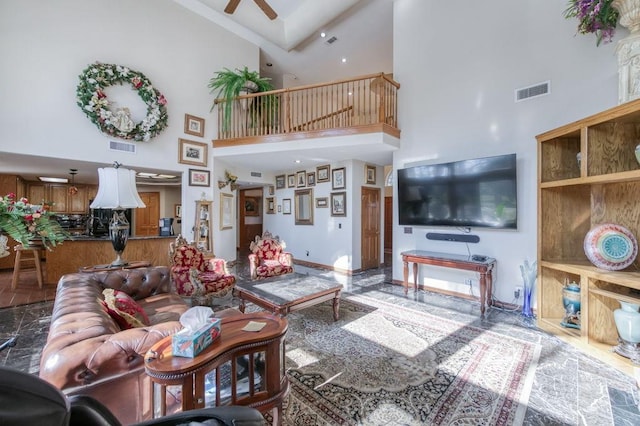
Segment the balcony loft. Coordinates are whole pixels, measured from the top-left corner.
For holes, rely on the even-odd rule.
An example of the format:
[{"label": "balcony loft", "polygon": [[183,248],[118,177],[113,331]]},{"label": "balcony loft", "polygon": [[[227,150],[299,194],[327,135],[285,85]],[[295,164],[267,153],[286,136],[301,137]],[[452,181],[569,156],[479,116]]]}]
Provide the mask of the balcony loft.
[{"label": "balcony loft", "polygon": [[229,114],[225,115],[224,99],[216,99],[218,132],[217,139],[213,140],[214,157],[233,164],[253,169],[258,164],[270,164],[265,170],[280,171],[295,168],[293,161],[303,158],[309,163],[337,162],[352,159],[357,159],[380,165],[391,164],[392,153],[399,148],[400,136],[397,112],[397,93],[400,85],[387,75],[378,73],[338,81],[243,95],[233,100]]}]

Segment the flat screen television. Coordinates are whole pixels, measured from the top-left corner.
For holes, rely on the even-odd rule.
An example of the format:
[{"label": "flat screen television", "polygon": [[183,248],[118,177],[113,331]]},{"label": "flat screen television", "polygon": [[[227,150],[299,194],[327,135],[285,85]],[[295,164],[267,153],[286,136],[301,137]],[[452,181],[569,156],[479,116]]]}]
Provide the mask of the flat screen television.
[{"label": "flat screen television", "polygon": [[463,227],[477,227],[507,229],[517,229],[517,188],[516,157],[515,153],[497,156],[478,158],[446,163],[416,166],[397,170],[399,225]]}]

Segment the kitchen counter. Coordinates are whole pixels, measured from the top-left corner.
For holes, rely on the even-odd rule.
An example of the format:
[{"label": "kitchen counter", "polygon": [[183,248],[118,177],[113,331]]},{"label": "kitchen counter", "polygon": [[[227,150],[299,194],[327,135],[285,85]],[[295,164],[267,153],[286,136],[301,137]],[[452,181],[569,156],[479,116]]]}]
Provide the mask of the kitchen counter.
[{"label": "kitchen counter", "polygon": [[[65,274],[78,272],[81,268],[94,265],[108,264],[116,259],[116,254],[108,237],[72,236],[61,244],[46,252],[46,272],[45,283],[50,284],[57,284],[60,278]],[[175,240],[175,236],[135,236],[129,237],[127,245],[122,255],[123,260],[140,261],[148,261],[154,266],[169,265],[168,251],[170,243]]]}]

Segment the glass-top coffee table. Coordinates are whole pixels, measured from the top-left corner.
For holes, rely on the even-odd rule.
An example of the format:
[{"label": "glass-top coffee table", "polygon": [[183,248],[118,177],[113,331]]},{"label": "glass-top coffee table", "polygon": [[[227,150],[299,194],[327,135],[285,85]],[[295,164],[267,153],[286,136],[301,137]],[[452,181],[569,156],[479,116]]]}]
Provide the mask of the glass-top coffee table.
[{"label": "glass-top coffee table", "polygon": [[300,274],[294,273],[254,281],[238,282],[234,290],[234,294],[241,299],[239,310],[244,313],[245,307],[245,302],[248,301],[282,316],[286,316],[288,313],[303,309],[333,299],[333,317],[336,322],[339,318],[339,304],[342,285],[334,281],[322,277]]}]

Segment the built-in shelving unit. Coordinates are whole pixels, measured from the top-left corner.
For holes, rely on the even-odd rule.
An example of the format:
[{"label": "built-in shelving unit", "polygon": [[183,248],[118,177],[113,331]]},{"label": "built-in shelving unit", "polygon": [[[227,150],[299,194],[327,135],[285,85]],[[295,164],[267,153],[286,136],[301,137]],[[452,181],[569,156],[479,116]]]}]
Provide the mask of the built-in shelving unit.
[{"label": "built-in shelving unit", "polygon": [[201,252],[213,255],[213,246],[212,217],[212,202],[208,201],[196,201],[196,214],[194,232],[194,239],[195,245]]},{"label": "built-in shelving unit", "polygon": [[[620,307],[619,300],[640,303],[640,265],[637,258],[634,264],[622,271],[608,271],[597,268],[590,263],[584,251],[584,238],[592,227],[605,223],[614,223],[628,228],[636,237],[640,237],[640,166],[633,153],[640,142],[640,100],[630,102],[537,136],[538,146],[538,277],[537,306],[539,326],[627,373],[632,374],[633,366],[630,360],[611,351],[617,344],[618,335],[612,312]],[[563,285],[567,279],[581,284],[581,329],[562,327],[561,322],[565,314],[562,298]]]}]

